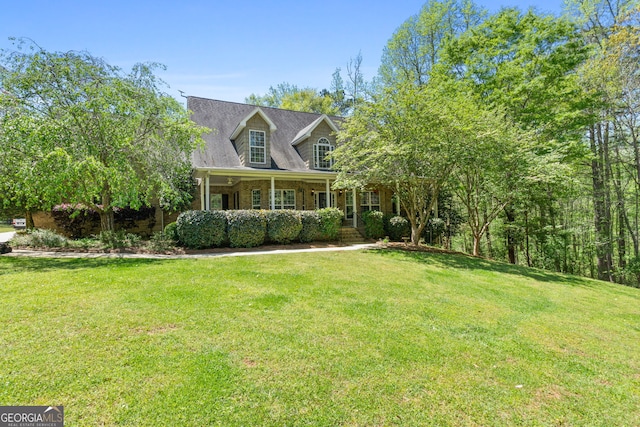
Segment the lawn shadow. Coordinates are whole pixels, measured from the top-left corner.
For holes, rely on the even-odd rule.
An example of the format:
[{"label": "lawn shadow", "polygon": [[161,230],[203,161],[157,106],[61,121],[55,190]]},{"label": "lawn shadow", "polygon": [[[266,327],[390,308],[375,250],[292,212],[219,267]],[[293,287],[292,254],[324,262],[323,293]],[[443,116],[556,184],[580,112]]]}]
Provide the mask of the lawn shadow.
[{"label": "lawn shadow", "polygon": [[449,253],[430,251],[403,250],[394,248],[395,249],[374,249],[373,252],[386,256],[398,256],[418,262],[432,264],[436,263],[445,268],[450,268],[464,270],[481,270],[526,277],[542,282],[551,282],[567,284],[567,285],[593,288],[598,284],[593,279],[559,273],[550,272],[530,267],[509,264],[504,262],[496,261],[459,253]]},{"label": "lawn shadow", "polygon": [[56,258],[19,256],[15,257],[4,257],[0,256],[0,276],[10,274],[26,272],[44,272],[54,270],[74,270],[94,268],[112,267],[115,266],[123,268],[133,268],[163,263],[174,260],[151,259],[141,258],[132,259],[128,258]]}]

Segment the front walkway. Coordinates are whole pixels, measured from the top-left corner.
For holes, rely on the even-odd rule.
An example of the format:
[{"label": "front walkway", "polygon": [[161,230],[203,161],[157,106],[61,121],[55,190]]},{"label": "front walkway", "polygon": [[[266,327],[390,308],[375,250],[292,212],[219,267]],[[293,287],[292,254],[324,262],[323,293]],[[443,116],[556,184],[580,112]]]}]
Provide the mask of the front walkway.
[{"label": "front walkway", "polygon": [[263,255],[314,252],[348,251],[366,249],[376,247],[376,244],[356,244],[358,245],[297,249],[262,249],[258,248],[249,251],[206,253],[169,255],[159,254],[116,253],[96,253],[74,252],[38,251],[17,249],[9,253],[0,256],[22,256],[52,258],[91,258],[96,259],[101,258],[105,259],[110,258],[145,259],[156,259],[160,260],[177,259],[212,258],[222,257],[239,256]]},{"label": "front walkway", "polygon": [[13,232],[4,232],[0,233],[0,243],[3,243],[8,241],[14,237],[15,233],[15,232],[11,231]]}]

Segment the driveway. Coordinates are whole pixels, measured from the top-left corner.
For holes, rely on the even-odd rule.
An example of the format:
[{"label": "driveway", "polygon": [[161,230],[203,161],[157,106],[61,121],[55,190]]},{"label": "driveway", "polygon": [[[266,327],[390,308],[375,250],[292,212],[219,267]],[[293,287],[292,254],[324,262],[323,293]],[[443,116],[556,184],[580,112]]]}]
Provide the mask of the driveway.
[{"label": "driveway", "polygon": [[0,233],[0,243],[6,242],[13,238],[15,234],[15,232],[2,232],[4,233]]}]

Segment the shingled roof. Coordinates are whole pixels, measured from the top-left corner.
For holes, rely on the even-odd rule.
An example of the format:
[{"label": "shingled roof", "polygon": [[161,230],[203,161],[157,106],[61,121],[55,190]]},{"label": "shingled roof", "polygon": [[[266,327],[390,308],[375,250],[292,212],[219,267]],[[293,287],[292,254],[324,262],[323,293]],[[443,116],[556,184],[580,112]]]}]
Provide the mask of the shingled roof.
[{"label": "shingled roof", "polygon": [[[230,138],[240,123],[258,108],[254,105],[245,104],[194,97],[188,97],[187,104],[188,109],[192,111],[192,119],[198,124],[216,130],[203,136],[206,144],[202,150],[196,150],[192,157],[193,168],[229,168],[250,169],[242,166],[235,147]],[[335,116],[324,116],[320,114],[293,111],[261,106],[260,111],[275,125],[276,129],[271,135],[271,169],[278,170],[305,171],[309,170],[292,143],[310,128],[324,119],[329,121],[336,127],[342,119]]]}]

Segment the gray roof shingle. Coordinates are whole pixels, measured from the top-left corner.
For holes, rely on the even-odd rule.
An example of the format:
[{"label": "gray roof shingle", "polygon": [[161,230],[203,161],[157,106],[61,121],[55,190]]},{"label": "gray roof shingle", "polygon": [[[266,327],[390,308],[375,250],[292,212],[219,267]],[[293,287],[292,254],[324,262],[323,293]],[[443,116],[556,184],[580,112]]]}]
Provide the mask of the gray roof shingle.
[{"label": "gray roof shingle", "polygon": [[[205,147],[201,150],[196,150],[192,157],[193,167],[198,168],[216,167],[225,168],[242,168],[238,155],[230,137],[240,122],[256,109],[255,105],[245,104],[194,97],[188,97],[187,108],[192,111],[192,120],[215,131],[203,136]],[[305,171],[309,170],[292,143],[300,135],[303,130],[307,129],[323,115],[319,114],[293,111],[261,106],[262,111],[276,126],[277,130],[271,134],[271,169],[298,171]],[[337,126],[342,119],[331,115],[329,119]]]}]

